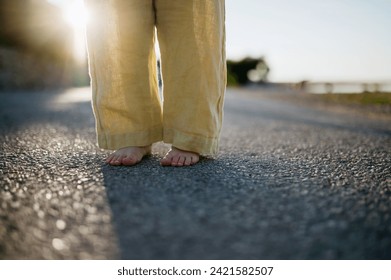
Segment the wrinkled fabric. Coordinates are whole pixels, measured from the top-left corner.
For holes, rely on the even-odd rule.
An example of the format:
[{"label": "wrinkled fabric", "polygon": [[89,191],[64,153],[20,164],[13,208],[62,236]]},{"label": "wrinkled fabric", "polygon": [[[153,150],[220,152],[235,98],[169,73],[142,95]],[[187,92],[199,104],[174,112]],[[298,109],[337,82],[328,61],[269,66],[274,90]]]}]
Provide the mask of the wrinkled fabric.
[{"label": "wrinkled fabric", "polygon": [[[220,130],[222,126],[224,97],[226,82],[225,39],[225,0],[85,0],[86,4],[92,15],[92,19],[87,27],[87,39],[89,63],[93,98],[92,102],[96,125],[98,144],[103,149],[116,149],[128,146],[145,146],[162,140],[180,149],[196,152],[202,155],[215,156],[218,150]],[[163,99],[160,98],[157,81],[157,71],[156,56],[154,47],[156,38],[159,42],[163,83]]]}]

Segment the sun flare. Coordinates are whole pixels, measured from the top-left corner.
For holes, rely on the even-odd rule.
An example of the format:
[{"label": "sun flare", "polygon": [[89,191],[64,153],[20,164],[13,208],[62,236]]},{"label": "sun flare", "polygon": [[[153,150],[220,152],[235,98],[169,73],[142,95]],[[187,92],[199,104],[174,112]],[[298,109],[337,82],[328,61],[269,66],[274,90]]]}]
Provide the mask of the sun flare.
[{"label": "sun flare", "polygon": [[84,5],[83,0],[73,0],[64,2],[63,9],[63,16],[65,21],[72,27],[74,35],[74,41],[73,47],[74,47],[73,51],[75,59],[80,63],[85,62],[86,55],[85,34],[85,26],[89,19],[89,14],[87,10]]},{"label": "sun flare", "polygon": [[77,29],[80,28],[84,28],[84,27],[88,20],[89,16],[87,11],[82,0],[75,0],[71,1],[68,1],[64,8],[63,14],[64,18],[68,24]]}]

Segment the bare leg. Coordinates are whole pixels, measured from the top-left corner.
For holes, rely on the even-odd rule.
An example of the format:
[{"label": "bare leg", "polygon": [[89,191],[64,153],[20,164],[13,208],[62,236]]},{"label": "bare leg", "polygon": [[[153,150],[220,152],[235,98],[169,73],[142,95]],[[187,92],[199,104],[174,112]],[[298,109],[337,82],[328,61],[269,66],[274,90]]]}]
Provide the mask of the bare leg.
[{"label": "bare leg", "polygon": [[182,150],[174,147],[173,146],[170,150],[160,162],[162,166],[177,166],[179,167],[184,166],[188,166],[196,164],[199,160],[199,154],[193,152],[187,151]]},{"label": "bare leg", "polygon": [[117,166],[121,165],[132,166],[140,162],[144,156],[145,156],[151,153],[151,145],[148,146],[138,147],[131,146],[122,148],[109,155],[106,160],[106,164],[107,163],[111,165]]}]

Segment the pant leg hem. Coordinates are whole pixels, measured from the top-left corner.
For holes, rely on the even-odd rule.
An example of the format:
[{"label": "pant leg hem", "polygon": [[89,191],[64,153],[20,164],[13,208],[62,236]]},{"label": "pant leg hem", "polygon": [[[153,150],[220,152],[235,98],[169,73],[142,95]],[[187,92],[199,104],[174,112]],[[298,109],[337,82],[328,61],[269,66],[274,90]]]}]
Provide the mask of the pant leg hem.
[{"label": "pant leg hem", "polygon": [[217,156],[219,144],[219,137],[210,138],[198,135],[194,135],[187,133],[182,132],[175,129],[170,129],[164,128],[163,139],[164,143],[169,143],[176,148],[181,149],[187,151],[195,152],[203,156],[213,157]]},{"label": "pant leg hem", "polygon": [[103,133],[98,133],[97,138],[98,142],[98,146],[103,149],[107,149],[114,150],[130,146],[146,146],[163,140],[163,130],[160,126],[152,129],[140,132],[134,132],[122,134],[110,135]]}]

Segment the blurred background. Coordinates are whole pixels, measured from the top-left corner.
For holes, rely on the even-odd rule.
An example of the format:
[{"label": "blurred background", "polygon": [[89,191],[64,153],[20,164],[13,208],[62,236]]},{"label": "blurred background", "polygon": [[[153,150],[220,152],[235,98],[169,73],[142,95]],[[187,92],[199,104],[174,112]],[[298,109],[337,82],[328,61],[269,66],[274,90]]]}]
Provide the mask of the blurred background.
[{"label": "blurred background", "polygon": [[[391,0],[337,0],[321,1],[299,0],[294,1],[284,0],[267,1],[263,0],[226,0],[227,30],[228,85],[233,86],[255,85],[260,86],[284,86],[315,93],[391,92],[391,38],[389,28],[391,24]],[[0,89],[38,89],[52,87],[85,86],[89,84],[84,34],[84,25],[88,18],[88,12],[84,8],[82,0],[0,0]]]},{"label": "blurred background", "polygon": [[42,0],[0,0],[0,90],[23,89],[40,89],[57,87],[84,86],[89,84],[84,38],[84,14],[78,8],[82,7],[82,1],[67,1],[57,2]]}]

